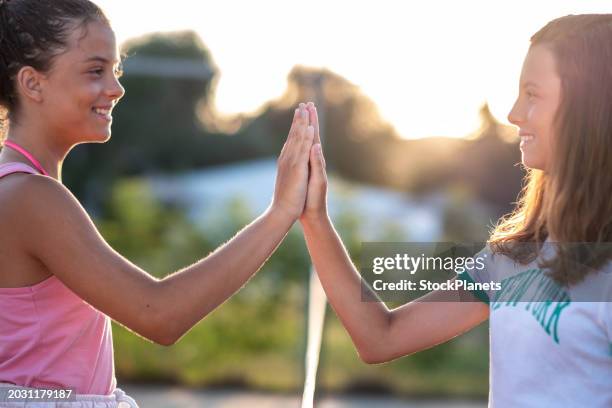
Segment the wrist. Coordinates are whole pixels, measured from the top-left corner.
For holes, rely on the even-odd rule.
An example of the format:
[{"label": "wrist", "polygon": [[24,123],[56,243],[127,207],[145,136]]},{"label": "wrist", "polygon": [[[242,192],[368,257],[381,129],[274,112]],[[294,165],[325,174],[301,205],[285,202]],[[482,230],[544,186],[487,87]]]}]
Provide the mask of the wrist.
[{"label": "wrist", "polygon": [[280,225],[284,225],[288,229],[294,224],[298,217],[294,212],[282,206],[272,203],[267,209],[264,214],[269,218]]},{"label": "wrist", "polygon": [[320,211],[322,212],[311,213],[307,213],[303,214],[300,218],[300,222],[302,226],[310,228],[315,227],[326,225],[331,223],[331,221],[327,212],[328,211]]}]

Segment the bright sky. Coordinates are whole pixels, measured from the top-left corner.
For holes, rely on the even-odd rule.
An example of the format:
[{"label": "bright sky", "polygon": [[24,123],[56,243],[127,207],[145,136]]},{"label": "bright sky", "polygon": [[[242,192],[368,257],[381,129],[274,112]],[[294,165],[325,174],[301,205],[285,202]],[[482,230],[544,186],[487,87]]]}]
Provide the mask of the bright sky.
[{"label": "bright sky", "polygon": [[464,136],[479,126],[478,109],[487,100],[496,118],[504,122],[516,96],[521,66],[532,34],[553,18],[568,14],[612,12],[612,3],[608,0],[516,0],[512,2],[497,0],[442,1],[430,0],[418,2],[394,0],[359,1],[333,0],[279,1],[194,0],[150,1],[140,0],[94,0],[106,11],[112,21],[119,41],[151,32],[193,29],[202,37],[221,73],[217,91],[216,107],[222,113],[252,112],[269,100],[281,96],[287,85],[287,76],[293,66],[325,67],[347,78],[378,104],[381,115],[396,127],[403,137],[413,138],[429,136]]}]

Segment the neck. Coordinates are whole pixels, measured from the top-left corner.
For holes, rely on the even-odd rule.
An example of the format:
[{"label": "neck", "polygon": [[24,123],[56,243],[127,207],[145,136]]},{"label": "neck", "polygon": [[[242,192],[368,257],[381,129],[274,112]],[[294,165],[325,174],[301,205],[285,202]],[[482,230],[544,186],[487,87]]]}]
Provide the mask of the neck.
[{"label": "neck", "polygon": [[[65,147],[59,146],[53,143],[54,138],[49,135],[33,132],[25,131],[17,126],[10,130],[7,139],[23,148],[37,160],[49,176],[61,183],[61,171],[64,160],[71,147]],[[13,162],[19,162],[31,165],[33,164],[23,155],[17,151],[5,147],[0,154],[0,163]]]}]

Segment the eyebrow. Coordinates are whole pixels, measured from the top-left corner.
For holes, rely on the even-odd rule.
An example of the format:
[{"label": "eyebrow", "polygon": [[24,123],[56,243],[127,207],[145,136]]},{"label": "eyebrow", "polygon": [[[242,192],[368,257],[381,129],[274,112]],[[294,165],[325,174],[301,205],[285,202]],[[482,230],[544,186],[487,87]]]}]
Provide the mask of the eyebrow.
[{"label": "eyebrow", "polygon": [[525,88],[531,86],[537,88],[539,88],[538,84],[532,81],[528,81],[524,83],[523,82],[522,87]]},{"label": "eyebrow", "polygon": [[[112,62],[108,59],[100,56],[94,56],[89,58],[84,62],[93,62],[95,61],[104,63],[108,63]],[[115,63],[118,64],[122,62],[121,60],[116,60]]]}]

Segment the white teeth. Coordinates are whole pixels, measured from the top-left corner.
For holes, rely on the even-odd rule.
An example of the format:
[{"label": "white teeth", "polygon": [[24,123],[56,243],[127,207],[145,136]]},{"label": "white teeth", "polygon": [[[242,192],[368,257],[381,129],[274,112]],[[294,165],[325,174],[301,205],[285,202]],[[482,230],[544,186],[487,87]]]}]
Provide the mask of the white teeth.
[{"label": "white teeth", "polygon": [[93,111],[98,114],[102,115],[107,116],[110,114],[110,110],[97,108],[93,108]]},{"label": "white teeth", "polygon": [[532,135],[524,135],[520,137],[521,141],[524,142],[530,141],[534,139],[534,136]]}]

